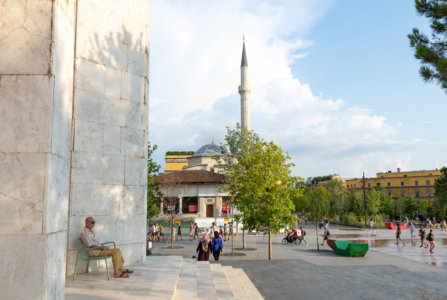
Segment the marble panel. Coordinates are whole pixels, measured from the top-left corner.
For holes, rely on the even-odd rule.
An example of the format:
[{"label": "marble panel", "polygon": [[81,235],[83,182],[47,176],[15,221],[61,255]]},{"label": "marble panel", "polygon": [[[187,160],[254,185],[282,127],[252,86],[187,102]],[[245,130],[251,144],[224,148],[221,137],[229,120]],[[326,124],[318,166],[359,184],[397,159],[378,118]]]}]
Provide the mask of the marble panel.
[{"label": "marble panel", "polygon": [[131,22],[147,24],[148,25],[149,24],[149,20],[148,16],[150,15],[150,0],[133,0],[128,2],[129,4],[129,14],[132,18]]},{"label": "marble panel", "polygon": [[[107,67],[105,68],[104,79],[105,80],[104,87],[104,93],[105,95],[111,97],[109,98],[119,99],[121,96],[121,70],[113,67]],[[124,56],[125,58],[125,56],[118,53],[115,55],[120,58]],[[121,64],[126,64],[126,62],[125,62]],[[118,67],[121,68],[120,64]]]},{"label": "marble panel", "polygon": [[100,164],[101,156],[100,154],[90,153],[84,152],[74,151],[72,161],[72,176],[71,183],[99,183],[98,176],[98,165]]},{"label": "marble panel", "polygon": [[71,140],[72,105],[72,85],[67,86],[61,82],[57,77],[55,80],[52,116],[51,129],[51,152],[68,159],[70,158]]},{"label": "marble panel", "polygon": [[[85,225],[85,220],[89,215],[81,215],[71,214],[70,217],[69,221],[70,225],[69,229],[69,233],[68,250],[76,250],[75,240],[80,237],[80,233],[83,229]],[[71,204],[71,208],[75,205]]]},{"label": "marble panel", "polygon": [[127,216],[123,223],[124,227],[123,226],[124,234],[124,241],[123,239],[124,244],[135,243],[140,243],[144,244],[146,237],[146,229],[145,225],[146,213],[142,213],[144,214]]},{"label": "marble panel", "polygon": [[44,294],[43,299],[64,299],[65,285],[66,256],[67,231],[61,231],[47,235],[46,243],[44,277]]},{"label": "marble panel", "polygon": [[80,120],[75,120],[74,145],[74,150],[77,151],[90,152],[99,153],[102,151],[103,129],[102,125],[92,122]]},{"label": "marble panel", "polygon": [[142,76],[147,76],[148,74],[148,70],[149,66],[147,62],[149,58],[148,53],[148,45],[141,44],[142,48],[129,48],[127,55],[128,68],[128,72]]},{"label": "marble panel", "polygon": [[76,120],[81,120],[93,122],[97,122],[100,118],[100,94],[95,91],[84,90],[80,89],[76,89],[75,95],[74,108],[74,116]]},{"label": "marble panel", "polygon": [[105,66],[101,64],[84,59],[80,58],[77,58],[76,63],[76,87],[80,89],[99,92],[99,93],[103,93],[104,89],[104,76]]},{"label": "marble panel", "polygon": [[68,208],[69,186],[69,160],[53,154],[47,154],[46,165],[46,182],[45,187],[46,217],[46,226],[44,230],[46,234],[61,231],[66,231],[68,226]]},{"label": "marble panel", "polygon": [[52,109],[53,82],[51,77],[35,75],[37,76],[1,76],[0,93],[0,152],[48,152],[50,147],[50,128]]},{"label": "marble panel", "polygon": [[125,99],[134,101],[139,102],[144,102],[145,98],[144,99],[145,93],[144,95],[145,89],[145,77],[144,77],[127,72],[122,72],[122,78],[121,85],[122,83],[121,92],[121,97]]},{"label": "marble panel", "polygon": [[129,128],[121,128],[121,153],[127,156],[137,157],[144,158],[145,147],[146,147],[147,136],[146,131]]},{"label": "marble panel", "polygon": [[121,126],[125,125],[126,118],[127,104],[127,100],[109,96],[102,95],[100,98],[100,119],[101,123],[105,124]]},{"label": "marble panel", "polygon": [[41,234],[43,227],[44,205],[45,169],[46,159],[44,153],[32,153],[10,154],[0,152],[0,190],[0,234]]},{"label": "marble panel", "polygon": [[122,70],[126,71],[128,64],[128,55],[127,57],[128,49],[128,45],[122,42],[121,36],[125,33],[122,33],[122,28],[117,32],[110,32],[104,37],[103,42],[103,63],[108,67],[112,68],[116,70]]},{"label": "marble panel", "polygon": [[147,120],[148,118],[148,114],[147,105],[144,103],[132,101],[128,101],[127,110],[126,123],[126,127],[131,128],[143,130],[146,130],[148,126]]},{"label": "marble panel", "polygon": [[146,191],[146,187],[136,186],[124,186],[124,197],[120,206],[120,214],[122,217],[135,215],[138,214],[145,214],[147,205]]},{"label": "marble panel", "polygon": [[121,134],[121,130],[120,126],[118,126],[104,125],[103,148],[103,153],[106,154],[120,154],[121,152],[121,140],[120,138]]},{"label": "marble panel", "polygon": [[16,0],[12,1],[0,1],[0,73],[9,74],[48,74],[50,66],[50,46],[52,39],[51,33],[52,13],[52,1],[39,1]]},{"label": "marble panel", "polygon": [[72,184],[71,193],[71,214],[79,216],[98,215],[109,215],[118,216],[120,211],[120,206],[123,196],[123,185],[112,185],[90,184]]},{"label": "marble panel", "polygon": [[106,184],[123,184],[124,180],[125,161],[123,156],[113,155],[103,155],[98,166],[98,178],[101,183]]},{"label": "marble panel", "polygon": [[135,243],[119,245],[119,247],[122,252],[125,262],[124,266],[129,266],[138,265],[143,263],[146,257],[146,247],[145,242],[141,242],[143,243]]},{"label": "marble panel", "polygon": [[126,157],[125,174],[125,185],[138,185],[143,186],[147,184],[147,160],[144,158]]}]

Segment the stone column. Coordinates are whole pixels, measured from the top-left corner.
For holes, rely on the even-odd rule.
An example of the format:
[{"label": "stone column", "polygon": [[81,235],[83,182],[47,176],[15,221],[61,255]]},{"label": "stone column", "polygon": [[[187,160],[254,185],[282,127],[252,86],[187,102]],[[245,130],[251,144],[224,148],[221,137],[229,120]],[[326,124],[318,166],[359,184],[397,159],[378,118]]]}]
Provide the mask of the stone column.
[{"label": "stone column", "polygon": [[64,299],[64,294],[69,192],[69,180],[73,92],[73,76],[75,1],[56,0],[52,1],[34,1],[17,0],[0,2],[1,19],[0,34],[0,207],[0,264],[2,271],[0,275],[0,299]]},{"label": "stone column", "polygon": [[179,213],[177,214],[182,214],[182,207],[183,197],[179,196],[178,199],[179,197]]}]

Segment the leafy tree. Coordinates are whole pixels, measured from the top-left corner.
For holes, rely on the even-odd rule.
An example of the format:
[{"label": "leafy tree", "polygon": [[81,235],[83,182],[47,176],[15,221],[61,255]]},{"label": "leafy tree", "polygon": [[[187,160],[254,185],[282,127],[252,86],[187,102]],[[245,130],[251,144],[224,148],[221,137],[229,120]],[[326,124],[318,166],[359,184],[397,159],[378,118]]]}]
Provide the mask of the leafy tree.
[{"label": "leafy tree", "polygon": [[416,28],[413,29],[413,33],[408,35],[411,47],[415,48],[415,58],[421,61],[422,65],[419,72],[424,81],[429,82],[434,81],[439,84],[443,90],[447,91],[447,43],[446,39],[447,33],[447,0],[415,0],[415,5],[416,9],[419,14],[428,18],[431,23],[432,34],[430,38],[426,35],[422,33]]},{"label": "leafy tree", "polygon": [[411,218],[419,211],[419,207],[417,203],[413,197],[409,197],[404,200],[405,204],[405,214],[411,217]]},{"label": "leafy tree", "polygon": [[399,216],[399,221],[403,220],[402,219],[402,215],[404,214],[405,208],[405,202],[403,198],[400,197],[396,199],[394,203],[395,207],[395,214]]},{"label": "leafy tree", "polygon": [[311,181],[311,185],[315,185],[319,183],[319,182],[328,181],[332,179],[332,175],[326,175],[324,176],[319,176],[313,177]]},{"label": "leafy tree", "polygon": [[363,199],[359,196],[352,190],[349,190],[347,196],[347,197],[349,204],[349,211],[354,213],[357,217],[363,216],[364,214],[364,208]]},{"label": "leafy tree", "polygon": [[388,195],[384,193],[382,193],[380,207],[380,212],[388,216],[388,218],[392,218],[394,215],[394,202],[391,196]]},{"label": "leafy tree", "polygon": [[[234,197],[234,202],[236,206],[243,214],[242,220],[244,227],[250,230],[268,230],[269,240],[268,259],[272,259],[271,234],[277,232],[286,225],[292,224],[295,218],[291,214],[294,208],[292,198],[297,197],[301,190],[294,187],[294,181],[290,174],[290,168],[294,164],[286,162],[291,158],[286,154],[284,155],[280,147],[272,142],[268,143],[259,140],[252,143],[240,143],[241,147],[237,147],[233,148],[237,156],[237,163],[231,162],[229,166],[224,166],[227,172],[225,174],[228,179],[228,182],[225,187]],[[255,137],[242,129],[240,132],[230,131],[226,138],[227,144],[231,150],[234,141],[240,138]]]},{"label": "leafy tree", "polygon": [[147,167],[147,179],[148,177],[147,184],[147,219],[150,219],[159,213],[160,205],[162,197],[163,196],[159,186],[154,180],[160,170],[161,166],[154,161],[152,157],[153,153],[157,150],[157,145],[151,146],[150,142],[148,142]]},{"label": "leafy tree", "polygon": [[435,179],[434,188],[435,186],[435,194],[437,197],[436,205],[438,209],[439,215],[439,217],[444,218],[446,214],[447,206],[447,168],[443,167],[442,169],[441,167],[441,177]]},{"label": "leafy tree", "polygon": [[307,198],[308,203],[307,210],[310,214],[310,219],[315,222],[316,235],[317,239],[317,249],[319,252],[318,229],[318,222],[329,213],[331,195],[327,189],[322,186],[311,186],[308,190],[307,188],[305,195]]},{"label": "leafy tree", "polygon": [[370,188],[367,193],[367,198],[368,200],[367,204],[367,208],[370,214],[374,216],[374,221],[376,221],[376,217],[378,212],[379,212],[381,201],[381,197],[382,193],[380,189],[372,188]]}]

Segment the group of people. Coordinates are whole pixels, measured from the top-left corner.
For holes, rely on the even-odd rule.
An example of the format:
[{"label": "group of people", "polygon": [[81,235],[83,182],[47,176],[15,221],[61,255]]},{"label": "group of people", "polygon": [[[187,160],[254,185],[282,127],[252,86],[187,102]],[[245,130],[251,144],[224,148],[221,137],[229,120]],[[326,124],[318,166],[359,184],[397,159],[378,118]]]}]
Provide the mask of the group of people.
[{"label": "group of people", "polygon": [[149,229],[148,234],[147,236],[149,241],[160,241],[162,237],[164,242],[165,239],[164,232],[163,224],[154,223],[149,225]]},{"label": "group of people", "polygon": [[295,241],[295,243],[298,242],[298,246],[299,244],[300,246],[303,241],[306,245],[307,248],[309,245],[306,239],[306,231],[302,228],[304,227],[300,227],[299,229],[294,228],[292,231],[293,232],[286,232],[288,240],[289,238],[291,242],[292,241]]},{"label": "group of people", "polygon": [[[202,238],[199,241],[196,251],[195,255],[193,257],[200,261],[209,261],[210,251],[213,255],[216,262],[219,260],[220,253],[223,252],[223,241],[221,236],[218,231],[214,231],[212,236],[207,232],[204,233]],[[214,236],[213,239],[209,237]]]},{"label": "group of people", "polygon": [[424,227],[421,227],[419,231],[419,234],[421,242],[420,248],[429,248],[430,253],[434,253],[433,251],[436,246],[435,239],[435,237],[433,233],[433,229],[430,229],[429,233],[427,234]]},{"label": "group of people", "polygon": [[447,223],[445,218],[439,223],[438,224],[435,217],[433,217],[433,220],[430,220],[430,218],[426,218],[423,223],[423,226],[426,228],[436,228],[446,229],[447,227]]}]

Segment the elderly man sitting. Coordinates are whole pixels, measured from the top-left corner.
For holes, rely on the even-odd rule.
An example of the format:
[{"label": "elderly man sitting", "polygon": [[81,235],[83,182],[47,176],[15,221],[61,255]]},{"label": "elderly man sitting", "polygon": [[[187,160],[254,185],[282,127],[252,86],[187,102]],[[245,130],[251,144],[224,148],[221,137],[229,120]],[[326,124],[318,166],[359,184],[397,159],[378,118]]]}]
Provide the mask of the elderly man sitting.
[{"label": "elderly man sitting", "polygon": [[[110,250],[110,247],[106,247],[106,256],[112,256],[112,260],[114,269],[114,278],[129,278],[128,274],[134,272],[128,269],[122,268],[124,261],[122,254],[120,249],[116,248]],[[84,245],[88,248],[97,247],[102,245],[99,242],[93,229],[95,222],[94,217],[87,217],[85,221],[85,227],[81,232],[80,237]],[[90,250],[90,256],[99,257],[104,255],[104,251],[98,250]]]}]

